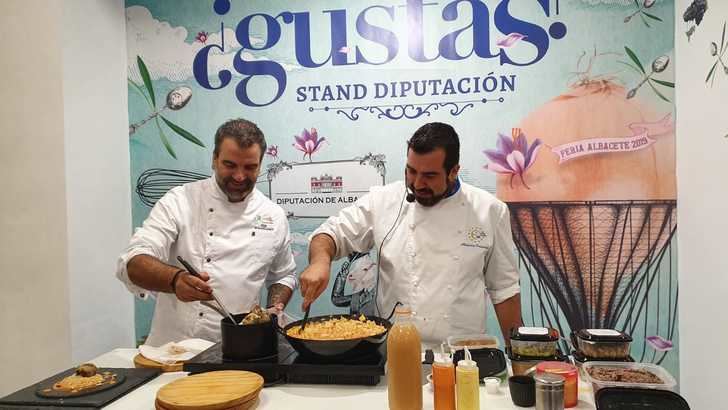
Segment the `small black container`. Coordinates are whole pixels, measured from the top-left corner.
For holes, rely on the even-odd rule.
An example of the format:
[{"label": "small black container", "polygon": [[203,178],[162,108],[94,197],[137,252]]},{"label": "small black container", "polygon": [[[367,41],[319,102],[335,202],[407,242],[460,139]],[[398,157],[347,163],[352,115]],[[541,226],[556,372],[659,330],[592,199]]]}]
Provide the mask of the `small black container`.
[{"label": "small black container", "polygon": [[[469,349],[473,361],[475,361],[478,367],[479,373],[479,378],[482,382],[483,377],[489,377],[497,375],[503,372],[506,368],[505,354],[501,350],[494,348],[480,348],[476,349]],[[453,356],[453,363],[457,366],[457,362],[464,359],[464,349],[456,350]]]},{"label": "small black container", "polygon": [[521,407],[531,407],[535,405],[535,379],[531,376],[512,376],[508,378],[509,388],[512,400],[515,405]]},{"label": "small black container", "polygon": [[[221,320],[222,352],[224,360],[238,360],[243,361],[253,359],[273,356],[277,355],[278,351],[277,335],[276,331],[277,325],[277,315],[271,315],[271,320],[265,323],[244,325],[234,324],[226,317]],[[233,318],[239,323],[248,313],[234,314]]]}]

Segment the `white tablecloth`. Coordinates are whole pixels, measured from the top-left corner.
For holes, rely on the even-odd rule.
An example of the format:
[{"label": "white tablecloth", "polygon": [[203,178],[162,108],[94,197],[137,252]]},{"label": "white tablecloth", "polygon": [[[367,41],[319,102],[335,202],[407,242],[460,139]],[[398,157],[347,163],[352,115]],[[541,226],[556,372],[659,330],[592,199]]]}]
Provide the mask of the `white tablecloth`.
[{"label": "white tablecloth", "polygon": [[[387,408],[387,388],[386,377],[383,377],[379,385],[370,387],[364,386],[316,385],[291,384],[265,388],[261,391],[259,403],[256,409],[263,410],[272,409],[319,410],[337,407],[349,410],[370,410]],[[154,401],[159,388],[176,379],[187,376],[186,371],[163,374],[110,404],[104,409],[117,410],[154,409]],[[91,360],[99,367],[133,367],[133,357],[138,353],[137,349],[116,349]],[[488,394],[481,385],[480,409],[501,410],[522,409],[512,404],[507,385],[502,385],[498,395]],[[594,409],[592,392],[590,386],[580,385],[579,405],[573,409]],[[432,392],[425,386],[423,397],[423,409],[434,409]]]}]

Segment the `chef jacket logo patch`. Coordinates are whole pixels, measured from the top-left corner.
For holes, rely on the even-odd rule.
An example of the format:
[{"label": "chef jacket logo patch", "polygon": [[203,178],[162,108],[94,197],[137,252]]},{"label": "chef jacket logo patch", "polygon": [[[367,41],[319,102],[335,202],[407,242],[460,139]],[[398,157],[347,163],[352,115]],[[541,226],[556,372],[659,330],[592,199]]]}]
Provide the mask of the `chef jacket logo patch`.
[{"label": "chef jacket logo patch", "polygon": [[273,223],[273,218],[268,215],[257,215],[253,223],[253,228],[263,230],[274,230]]},{"label": "chef jacket logo patch", "polygon": [[480,243],[486,238],[487,234],[482,228],[478,227],[471,227],[466,234],[465,241],[460,246],[466,246],[482,248],[488,248],[484,245]]}]

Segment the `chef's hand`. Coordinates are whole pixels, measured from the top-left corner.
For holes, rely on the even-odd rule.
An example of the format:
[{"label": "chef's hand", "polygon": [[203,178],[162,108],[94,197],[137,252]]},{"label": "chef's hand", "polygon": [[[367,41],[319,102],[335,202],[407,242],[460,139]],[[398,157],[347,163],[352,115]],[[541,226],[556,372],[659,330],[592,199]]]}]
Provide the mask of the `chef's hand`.
[{"label": "chef's hand", "polygon": [[330,263],[320,263],[316,264],[311,264],[301,273],[300,282],[301,293],[304,299],[302,306],[304,311],[324,292],[329,282],[330,270]]},{"label": "chef's hand", "polygon": [[175,288],[175,294],[180,301],[186,302],[197,301],[212,300],[212,288],[206,283],[209,279],[209,274],[206,272],[199,272],[201,278],[198,278],[188,273],[183,273],[178,277]]}]

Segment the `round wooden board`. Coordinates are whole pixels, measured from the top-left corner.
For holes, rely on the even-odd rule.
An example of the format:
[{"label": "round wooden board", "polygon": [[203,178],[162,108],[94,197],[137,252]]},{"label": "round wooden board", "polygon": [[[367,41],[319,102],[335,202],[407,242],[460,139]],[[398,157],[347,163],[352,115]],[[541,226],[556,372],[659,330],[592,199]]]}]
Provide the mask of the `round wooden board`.
[{"label": "round wooden board", "polygon": [[[217,410],[245,410],[254,409],[257,405],[259,401],[257,397],[253,399],[239,404],[232,407],[221,409]],[[168,408],[161,405],[159,400],[155,400],[155,410],[173,410]]]},{"label": "round wooden board", "polygon": [[160,388],[157,394],[157,405],[166,410],[204,410],[243,409],[249,407],[239,407],[255,401],[264,383],[263,377],[255,373],[244,371],[224,370],[198,374],[178,379]]},{"label": "round wooden board", "polygon": [[134,363],[136,368],[150,368],[159,369],[163,372],[173,372],[182,371],[183,366],[184,362],[177,362],[173,364],[165,364],[151,360],[147,358],[140,354],[137,354],[134,358]]}]

